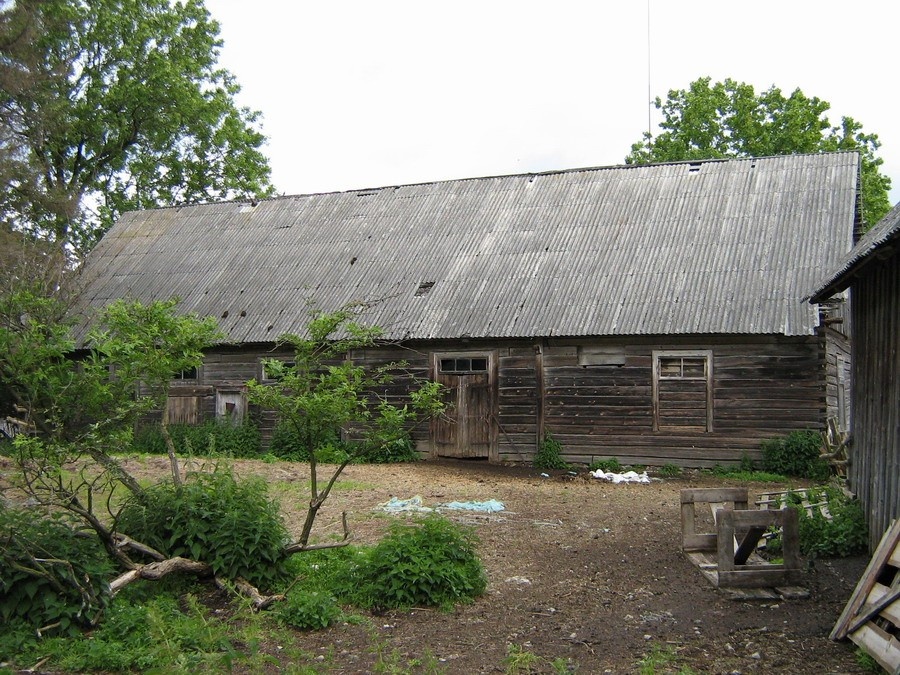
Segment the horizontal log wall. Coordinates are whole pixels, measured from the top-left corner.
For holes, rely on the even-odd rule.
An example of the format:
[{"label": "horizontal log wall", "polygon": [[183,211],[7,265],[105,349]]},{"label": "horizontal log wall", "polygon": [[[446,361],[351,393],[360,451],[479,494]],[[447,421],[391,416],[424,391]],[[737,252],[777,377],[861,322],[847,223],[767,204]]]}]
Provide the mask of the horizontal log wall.
[{"label": "horizontal log wall", "polygon": [[[789,339],[762,338],[737,341],[723,338],[658,342],[637,338],[624,345],[624,365],[579,366],[577,344],[552,343],[544,352],[546,430],[562,443],[568,460],[583,463],[614,457],[624,464],[669,465],[705,467],[739,462],[744,454],[758,461],[762,439],[784,435],[794,430],[822,429],[825,421],[824,348],[822,339],[813,337]],[[652,363],[654,350],[711,350],[713,364],[712,431],[653,430]]]},{"label": "horizontal log wall", "polygon": [[900,518],[900,253],[894,252],[891,257],[875,263],[854,283],[851,293],[851,310],[853,318],[853,415],[849,475],[851,487],[859,497],[865,510],[869,527],[870,548],[874,549],[893,518]]},{"label": "horizontal log wall", "polygon": [[[492,457],[504,462],[531,462],[545,432],[562,443],[567,461],[586,464],[614,456],[624,464],[707,466],[739,462],[744,454],[759,460],[761,440],[799,429],[822,429],[826,418],[825,338],[743,338],[712,337],[701,341],[687,339],[571,340],[529,341],[523,340],[419,343],[362,350],[353,355],[355,362],[371,368],[402,360],[408,364],[398,378],[377,392],[392,403],[405,404],[412,378],[430,378],[430,354],[449,350],[493,353],[497,371],[497,387],[491,419],[496,446]],[[653,431],[653,351],[712,351],[712,431],[686,429]],[[202,385],[236,384],[261,375],[260,360],[267,357],[290,358],[288,352],[274,352],[264,346],[249,346],[208,354],[201,372]],[[430,428],[421,424],[410,431],[420,451],[427,455],[430,450]],[[267,441],[276,422],[270,412],[253,411]],[[608,359],[612,365],[596,365],[597,359]]]}]

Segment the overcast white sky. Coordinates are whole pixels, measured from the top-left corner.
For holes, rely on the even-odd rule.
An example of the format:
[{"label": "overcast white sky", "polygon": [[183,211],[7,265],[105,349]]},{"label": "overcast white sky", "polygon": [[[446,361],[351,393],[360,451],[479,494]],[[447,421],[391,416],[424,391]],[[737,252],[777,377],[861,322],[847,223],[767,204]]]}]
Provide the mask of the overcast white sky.
[{"label": "overcast white sky", "polygon": [[[648,49],[648,0],[477,0],[207,0],[206,6],[221,25],[221,64],[235,74],[243,89],[238,101],[262,112],[274,182],[279,193],[302,194],[460,178],[620,164],[648,125],[648,100],[703,76],[749,82],[761,91],[774,84],[787,93],[796,88],[830,102],[832,124],[848,114],[880,137],[884,172],[893,179],[892,204],[900,200],[900,117],[897,81],[900,71],[896,40],[900,3],[890,0],[752,0],[651,0]],[[653,110],[653,133],[660,117]]]}]

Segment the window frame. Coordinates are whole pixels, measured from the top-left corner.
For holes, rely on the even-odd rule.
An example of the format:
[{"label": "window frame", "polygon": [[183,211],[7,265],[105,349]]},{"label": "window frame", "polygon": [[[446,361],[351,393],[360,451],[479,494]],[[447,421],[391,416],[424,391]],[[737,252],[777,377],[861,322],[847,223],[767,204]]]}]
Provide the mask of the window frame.
[{"label": "window frame", "polygon": [[[477,352],[467,353],[462,353],[436,354],[436,367],[437,373],[447,375],[467,375],[484,373],[489,375],[492,365],[490,355],[487,353]],[[472,368],[472,361],[484,361],[484,368]],[[461,368],[457,367],[459,361],[468,361],[470,368]],[[445,369],[443,364],[447,361],[453,361],[454,365],[453,369]]]},{"label": "window frame", "polygon": [[[713,378],[714,364],[713,353],[712,349],[688,350],[652,350],[652,386],[653,432],[667,432],[698,433],[695,429],[688,427],[682,428],[660,424],[660,381],[706,381],[706,427],[701,433],[710,433],[714,431],[714,417]],[[685,359],[704,359],[704,376],[684,375],[684,360]],[[677,376],[662,375],[661,360],[681,358],[681,374]]]},{"label": "window frame", "polygon": [[292,367],[296,365],[296,362],[293,356],[286,356],[282,357],[276,356],[268,356],[260,358],[259,363],[259,382],[268,384],[278,382],[280,378],[272,377],[267,373],[266,364],[267,361],[279,361],[286,367]]}]

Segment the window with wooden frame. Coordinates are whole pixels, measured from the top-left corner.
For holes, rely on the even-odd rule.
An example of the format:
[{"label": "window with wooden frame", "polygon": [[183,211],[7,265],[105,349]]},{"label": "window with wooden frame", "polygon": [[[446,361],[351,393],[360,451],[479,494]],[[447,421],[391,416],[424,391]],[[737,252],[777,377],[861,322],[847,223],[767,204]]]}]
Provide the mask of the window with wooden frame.
[{"label": "window with wooden frame", "polygon": [[472,357],[457,357],[453,358],[447,357],[441,357],[438,362],[440,372],[452,374],[480,373],[488,371],[488,358],[480,356]]},{"label": "window with wooden frame", "polygon": [[653,351],[653,431],[698,432],[709,432],[713,430],[713,359],[711,350],[672,350],[670,351]]},{"label": "window with wooden frame", "polygon": [[198,367],[190,367],[174,373],[172,379],[175,381],[187,381],[193,383],[200,379],[199,375],[200,375]]},{"label": "window with wooden frame", "polygon": [[295,361],[281,358],[268,358],[260,361],[260,381],[268,383],[274,382],[282,379],[284,369],[288,368],[292,368],[296,365]]}]

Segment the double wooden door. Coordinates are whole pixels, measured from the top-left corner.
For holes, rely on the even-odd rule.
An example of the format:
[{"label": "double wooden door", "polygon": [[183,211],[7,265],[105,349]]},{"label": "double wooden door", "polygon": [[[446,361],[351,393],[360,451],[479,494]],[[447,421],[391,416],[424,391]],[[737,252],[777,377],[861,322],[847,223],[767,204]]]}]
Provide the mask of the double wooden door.
[{"label": "double wooden door", "polygon": [[455,353],[451,354],[434,354],[435,379],[446,388],[445,402],[447,406],[446,412],[433,422],[432,431],[435,452],[438,456],[461,458],[490,458],[494,434],[494,381],[491,355],[487,353]]}]

